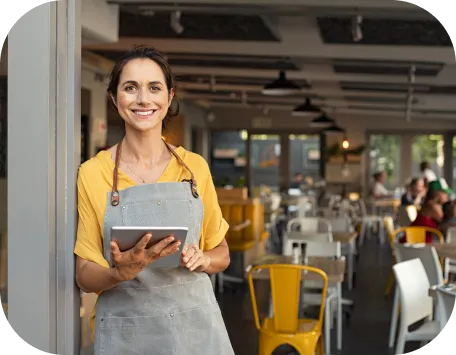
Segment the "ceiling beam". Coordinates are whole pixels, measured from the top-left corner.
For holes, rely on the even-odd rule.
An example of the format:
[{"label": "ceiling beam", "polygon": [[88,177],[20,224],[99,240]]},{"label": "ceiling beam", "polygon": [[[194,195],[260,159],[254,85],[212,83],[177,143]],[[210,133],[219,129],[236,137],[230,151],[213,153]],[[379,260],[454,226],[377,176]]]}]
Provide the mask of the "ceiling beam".
[{"label": "ceiling beam", "polygon": [[146,45],[155,47],[166,53],[195,53],[210,54],[274,56],[303,57],[332,58],[346,59],[407,61],[411,62],[418,61],[429,61],[430,57],[434,62],[455,63],[455,52],[453,48],[449,47],[386,46],[382,45],[343,45],[313,44],[309,45],[304,42],[288,41],[283,33],[284,41],[270,43],[250,41],[213,41],[209,40],[173,39],[122,37],[115,43],[107,43],[91,44],[84,47],[88,49],[122,51],[126,51],[137,45]]}]

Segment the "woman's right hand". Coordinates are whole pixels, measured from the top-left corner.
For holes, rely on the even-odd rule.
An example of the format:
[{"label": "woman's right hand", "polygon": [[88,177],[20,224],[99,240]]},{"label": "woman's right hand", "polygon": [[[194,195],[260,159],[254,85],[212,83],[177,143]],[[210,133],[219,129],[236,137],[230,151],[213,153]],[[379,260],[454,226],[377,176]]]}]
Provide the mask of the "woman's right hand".
[{"label": "woman's right hand", "polygon": [[115,263],[116,277],[120,282],[131,280],[140,272],[153,262],[161,258],[172,254],[178,251],[181,243],[180,241],[174,241],[174,237],[170,236],[164,239],[147,249],[147,246],[153,234],[148,233],[130,250],[123,252],[120,251],[117,243],[111,241],[111,253],[114,263]]}]

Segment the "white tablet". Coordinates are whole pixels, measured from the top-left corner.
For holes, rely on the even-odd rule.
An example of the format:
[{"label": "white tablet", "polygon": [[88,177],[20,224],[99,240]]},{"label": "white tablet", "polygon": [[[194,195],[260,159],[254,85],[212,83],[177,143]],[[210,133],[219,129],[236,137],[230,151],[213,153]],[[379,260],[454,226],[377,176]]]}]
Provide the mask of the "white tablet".
[{"label": "white tablet", "polygon": [[115,226],[111,228],[111,240],[118,244],[120,251],[124,252],[134,247],[141,239],[145,234],[149,233],[153,234],[147,246],[149,248],[169,236],[173,235],[176,241],[181,241],[178,251],[170,255],[161,258],[149,265],[152,268],[177,268],[180,264],[181,253],[185,243],[188,231],[188,227],[161,227],[139,226]]}]

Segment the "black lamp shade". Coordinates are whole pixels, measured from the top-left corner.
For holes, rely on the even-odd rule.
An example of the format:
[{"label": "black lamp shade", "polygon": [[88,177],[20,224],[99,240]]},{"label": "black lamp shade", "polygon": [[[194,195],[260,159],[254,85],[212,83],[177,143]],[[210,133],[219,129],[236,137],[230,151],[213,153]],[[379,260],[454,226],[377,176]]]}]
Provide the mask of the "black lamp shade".
[{"label": "black lamp shade", "polygon": [[325,128],[332,126],[335,124],[335,121],[327,116],[326,113],[323,113],[322,115],[318,117],[313,119],[310,123],[310,127]]},{"label": "black lamp shade", "polygon": [[342,128],[334,124],[334,125],[331,126],[324,129],[323,132],[324,133],[328,135],[342,134],[346,131]]},{"label": "black lamp shade", "polygon": [[302,104],[298,106],[293,110],[292,115],[295,116],[313,116],[320,113],[321,111],[319,107],[312,104],[309,98],[306,98],[305,103]]},{"label": "black lamp shade", "polygon": [[262,93],[266,95],[274,95],[278,96],[283,95],[288,95],[297,93],[301,91],[300,86],[293,82],[288,80],[284,71],[280,71],[279,78],[270,83],[265,85]]}]

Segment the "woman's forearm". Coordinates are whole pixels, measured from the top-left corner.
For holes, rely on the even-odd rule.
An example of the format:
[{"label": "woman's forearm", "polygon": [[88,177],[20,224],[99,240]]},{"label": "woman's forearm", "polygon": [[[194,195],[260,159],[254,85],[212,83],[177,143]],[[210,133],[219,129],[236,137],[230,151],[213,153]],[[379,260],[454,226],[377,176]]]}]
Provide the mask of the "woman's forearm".
[{"label": "woman's forearm", "polygon": [[76,281],[79,288],[86,293],[96,293],[111,289],[121,282],[115,268],[107,268],[90,261],[78,258],[76,270]]},{"label": "woman's forearm", "polygon": [[228,267],[230,263],[230,259],[229,248],[225,240],[220,245],[209,251],[203,252],[206,256],[210,257],[211,261],[205,272],[209,274],[215,274],[223,271]]}]

